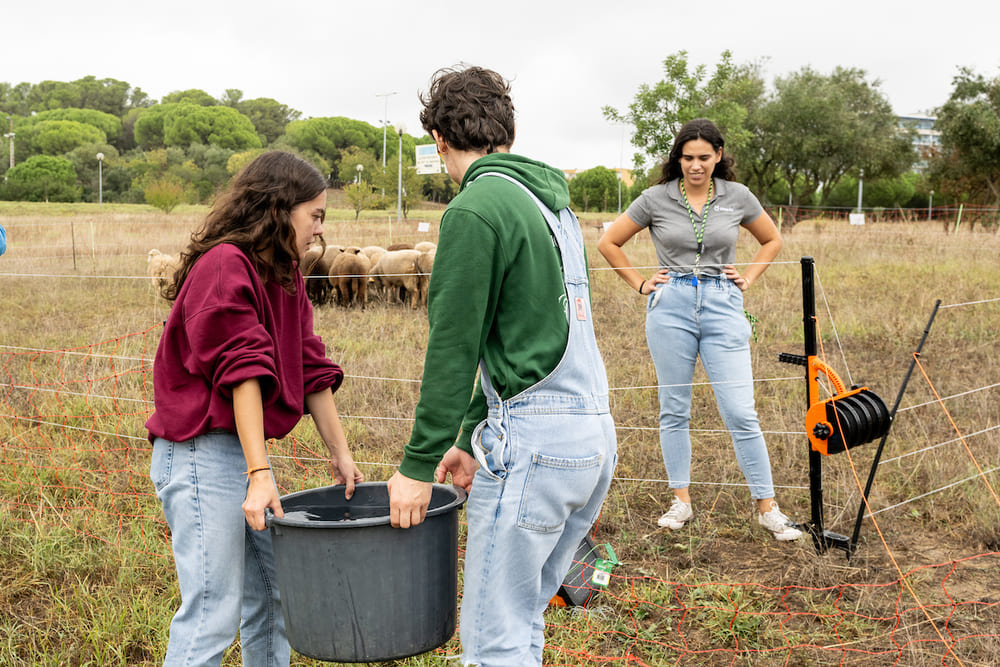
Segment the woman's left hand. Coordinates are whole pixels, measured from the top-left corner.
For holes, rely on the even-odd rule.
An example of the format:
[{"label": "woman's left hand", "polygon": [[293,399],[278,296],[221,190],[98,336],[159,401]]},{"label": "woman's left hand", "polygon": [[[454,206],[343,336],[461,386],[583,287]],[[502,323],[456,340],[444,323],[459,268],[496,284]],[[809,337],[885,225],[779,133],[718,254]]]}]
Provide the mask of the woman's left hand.
[{"label": "woman's left hand", "polygon": [[747,278],[740,275],[734,265],[724,265],[724,274],[726,278],[732,282],[743,291],[746,291],[750,286],[750,282]]},{"label": "woman's left hand", "polygon": [[365,481],[365,475],[358,467],[349,451],[340,452],[331,458],[333,473],[333,484],[343,484],[346,488],[344,490],[344,497],[349,500],[354,494],[354,485]]},{"label": "woman's left hand", "polygon": [[345,498],[350,499],[353,495],[355,489],[355,485],[361,483],[365,480],[364,475],[355,463],[349,450],[345,447],[343,450],[332,454],[331,458],[332,470],[335,484],[345,484]]},{"label": "woman's left hand", "polygon": [[253,530],[262,531],[267,529],[265,514],[265,509],[271,509],[274,515],[279,518],[284,516],[280,501],[273,477],[269,467],[250,474],[246,496],[242,506],[247,523]]}]

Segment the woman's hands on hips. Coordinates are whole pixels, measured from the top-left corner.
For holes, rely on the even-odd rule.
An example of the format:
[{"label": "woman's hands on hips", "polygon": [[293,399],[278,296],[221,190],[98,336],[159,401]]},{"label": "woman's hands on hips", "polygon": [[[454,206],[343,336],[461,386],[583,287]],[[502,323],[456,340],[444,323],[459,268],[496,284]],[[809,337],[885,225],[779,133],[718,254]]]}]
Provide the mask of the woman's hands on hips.
[{"label": "woman's hands on hips", "polygon": [[750,281],[745,277],[740,275],[734,265],[724,265],[724,276],[743,291],[746,291],[750,286]]},{"label": "woman's hands on hips", "polygon": [[639,290],[641,294],[646,295],[650,294],[661,285],[669,282],[669,269],[661,269],[650,278],[645,280],[641,285]]}]

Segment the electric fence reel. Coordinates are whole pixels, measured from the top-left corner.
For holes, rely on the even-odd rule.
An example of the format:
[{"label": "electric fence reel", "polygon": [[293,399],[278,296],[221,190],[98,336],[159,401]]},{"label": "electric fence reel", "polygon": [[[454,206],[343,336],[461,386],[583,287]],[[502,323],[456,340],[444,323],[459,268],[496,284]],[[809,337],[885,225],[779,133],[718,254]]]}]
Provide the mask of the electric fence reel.
[{"label": "electric fence reel", "polygon": [[[809,444],[809,482],[811,506],[811,521],[801,525],[812,537],[818,552],[822,553],[831,547],[844,550],[849,559],[856,547],[865,510],[881,455],[900,400],[934,317],[933,313],[893,408],[889,410],[881,398],[866,387],[852,387],[849,391],[833,370],[818,358],[817,332],[814,287],[814,260],[810,257],[801,257],[802,275],[804,355],[779,353],[779,361],[805,367],[808,405],[805,422]],[[822,461],[827,456],[845,451],[880,438],[862,496],[852,536],[847,536],[824,529]],[[824,401],[819,398],[819,374],[825,375],[833,388],[833,395]]]},{"label": "electric fence reel", "polygon": [[[805,418],[806,431],[812,450],[825,456],[835,454],[872,441],[888,433],[892,420],[887,406],[879,396],[865,387],[853,387],[849,391],[834,370],[815,356],[809,356],[781,353],[778,361],[807,367],[809,383],[809,408]],[[826,376],[834,390],[834,395],[826,400],[819,400],[818,377],[820,373]]]}]

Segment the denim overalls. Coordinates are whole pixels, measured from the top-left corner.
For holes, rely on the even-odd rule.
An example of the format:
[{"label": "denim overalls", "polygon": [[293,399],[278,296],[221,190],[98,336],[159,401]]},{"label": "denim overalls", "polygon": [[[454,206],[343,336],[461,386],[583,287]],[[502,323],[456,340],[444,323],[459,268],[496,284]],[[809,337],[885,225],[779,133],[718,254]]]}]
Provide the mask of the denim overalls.
[{"label": "denim overalls", "polygon": [[558,365],[547,377],[510,399],[502,400],[492,386],[485,363],[480,361],[480,380],[488,403],[488,417],[474,432],[471,445],[480,464],[466,507],[468,528],[460,631],[466,665],[522,667],[541,664],[544,639],[543,613],[571,566],[574,552],[598,516],[617,460],[616,432],[609,410],[607,377],[594,335],[582,235],[577,220],[569,209],[562,209],[558,217],[521,183],[503,174],[492,172],[481,175],[505,178],[519,185],[538,204],[562,255],[569,327],[566,349]]}]

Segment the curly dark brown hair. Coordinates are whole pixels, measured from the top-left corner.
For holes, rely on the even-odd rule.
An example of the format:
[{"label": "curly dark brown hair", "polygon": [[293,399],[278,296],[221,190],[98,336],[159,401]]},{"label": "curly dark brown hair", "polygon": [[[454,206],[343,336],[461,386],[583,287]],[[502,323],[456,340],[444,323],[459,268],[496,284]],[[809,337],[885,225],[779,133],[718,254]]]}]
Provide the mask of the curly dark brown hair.
[{"label": "curly dark brown hair", "polygon": [[327,179],[309,162],[288,152],[270,151],[258,156],[236,176],[227,190],[217,199],[202,225],[192,235],[188,247],[180,254],[179,265],[172,281],[163,287],[162,294],[168,300],[175,300],[195,262],[210,249],[222,243],[230,243],[241,249],[252,261],[263,279],[275,279],[286,291],[293,292],[299,257],[291,220],[291,209],[318,196],[328,187]]},{"label": "curly dark brown hair", "polygon": [[[724,139],[719,129],[712,121],[702,118],[691,120],[684,124],[675,137],[669,156],[662,165],[661,175],[656,184],[662,184],[683,176],[680,163],[684,145],[689,141],[698,140],[705,140],[717,151],[724,150]],[[715,165],[712,176],[730,181],[736,181],[735,164],[734,159],[723,151],[722,159]]]},{"label": "curly dark brown hair", "polygon": [[434,130],[455,150],[496,152],[498,148],[511,146],[515,137],[514,107],[511,99],[509,82],[496,72],[475,66],[440,69],[433,75],[429,92],[418,96],[424,107],[420,114],[420,121],[425,131],[429,134]]}]

